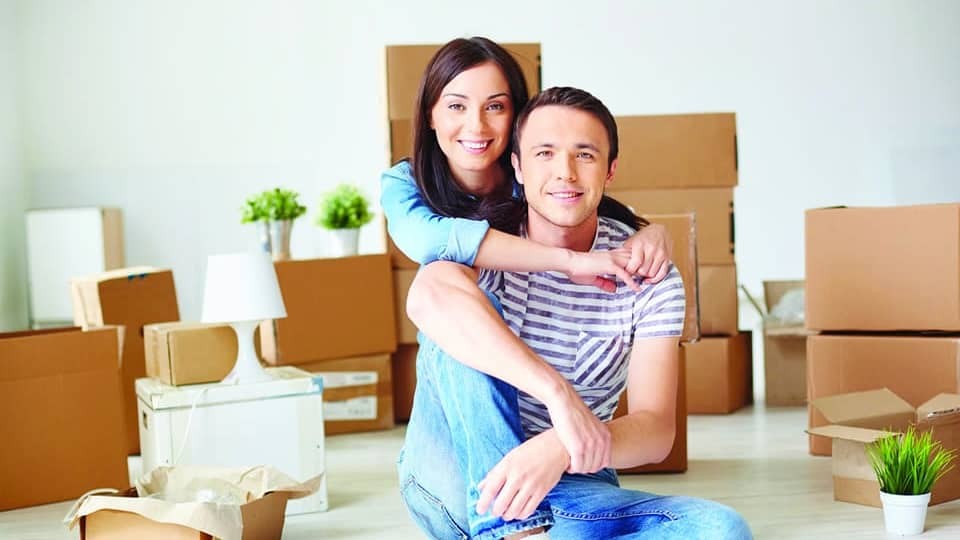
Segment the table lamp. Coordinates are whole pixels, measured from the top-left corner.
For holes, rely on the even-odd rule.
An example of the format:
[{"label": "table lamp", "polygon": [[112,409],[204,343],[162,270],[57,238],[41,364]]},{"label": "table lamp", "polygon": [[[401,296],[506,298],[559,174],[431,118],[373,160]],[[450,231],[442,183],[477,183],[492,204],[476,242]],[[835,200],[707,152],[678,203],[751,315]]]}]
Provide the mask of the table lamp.
[{"label": "table lamp", "polygon": [[206,323],[228,323],[236,333],[238,353],[234,367],[222,382],[229,384],[237,384],[268,381],[274,379],[261,366],[254,347],[253,332],[262,320],[287,317],[271,256],[264,252],[250,252],[209,256],[208,260],[201,320]]}]

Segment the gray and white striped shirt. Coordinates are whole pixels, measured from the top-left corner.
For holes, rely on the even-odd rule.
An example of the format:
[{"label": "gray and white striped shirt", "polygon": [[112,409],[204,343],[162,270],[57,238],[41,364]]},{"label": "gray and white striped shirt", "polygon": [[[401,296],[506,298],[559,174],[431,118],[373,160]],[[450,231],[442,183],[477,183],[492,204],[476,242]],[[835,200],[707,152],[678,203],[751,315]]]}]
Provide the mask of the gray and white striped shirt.
[{"label": "gray and white striped shirt", "polygon": [[[615,293],[602,292],[594,286],[573,284],[564,273],[552,272],[504,272],[484,270],[480,272],[479,287],[498,296],[502,305],[506,323],[526,344],[568,380],[598,418],[605,422],[611,419],[626,383],[630,353],[635,339],[681,336],[684,321],[685,297],[682,280],[676,268],[672,264],[667,277],[655,285],[642,285],[639,293],[620,281]],[[551,427],[546,407],[530,395],[520,391],[521,421],[526,437],[531,437]],[[619,248],[634,231],[618,221],[600,217],[592,250]]]}]

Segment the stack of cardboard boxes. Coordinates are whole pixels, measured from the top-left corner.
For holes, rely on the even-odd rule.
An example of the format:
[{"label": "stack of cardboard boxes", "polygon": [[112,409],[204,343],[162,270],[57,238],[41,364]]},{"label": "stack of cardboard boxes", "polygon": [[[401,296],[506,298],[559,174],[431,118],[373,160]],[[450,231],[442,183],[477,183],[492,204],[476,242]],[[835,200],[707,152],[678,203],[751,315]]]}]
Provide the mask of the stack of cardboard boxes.
[{"label": "stack of cardboard boxes", "polygon": [[[806,212],[806,324],[809,330],[824,332],[807,338],[807,383],[810,402],[829,396],[887,388],[915,409],[940,393],[956,394],[960,389],[960,316],[960,203],[878,208],[830,208],[811,210]],[[813,455],[831,455],[830,439],[811,435],[808,448]],[[809,427],[825,426],[827,419],[814,402],[809,407]]]},{"label": "stack of cardboard boxes", "polygon": [[620,139],[620,154],[616,177],[608,193],[644,216],[668,213],[693,213],[696,221],[696,241],[698,264],[694,276],[698,283],[700,332],[701,338],[698,342],[684,344],[686,360],[687,410],[692,413],[729,413],[752,401],[752,349],[750,332],[739,332],[737,283],[734,249],[733,189],[737,182],[737,154],[735,114],[690,114],[657,116],[617,116]]}]

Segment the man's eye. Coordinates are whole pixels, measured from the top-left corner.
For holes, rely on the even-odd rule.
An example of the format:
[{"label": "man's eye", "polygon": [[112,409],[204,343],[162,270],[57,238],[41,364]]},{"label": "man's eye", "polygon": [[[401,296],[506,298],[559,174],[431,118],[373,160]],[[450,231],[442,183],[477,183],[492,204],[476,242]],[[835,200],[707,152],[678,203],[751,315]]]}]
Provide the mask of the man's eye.
[{"label": "man's eye", "polygon": [[577,154],[577,158],[579,159],[586,160],[591,160],[591,162],[594,158],[594,157],[591,153],[587,152],[581,152]]},{"label": "man's eye", "polygon": [[550,157],[552,154],[552,152],[548,150],[541,150],[535,153],[535,157]]}]

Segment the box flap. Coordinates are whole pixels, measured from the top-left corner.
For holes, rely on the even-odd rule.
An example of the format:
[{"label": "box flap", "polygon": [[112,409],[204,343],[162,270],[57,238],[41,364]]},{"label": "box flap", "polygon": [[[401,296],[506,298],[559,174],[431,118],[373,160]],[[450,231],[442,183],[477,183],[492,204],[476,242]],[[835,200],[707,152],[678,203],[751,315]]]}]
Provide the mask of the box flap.
[{"label": "box flap", "polygon": [[840,439],[864,443],[870,443],[880,439],[895,434],[888,431],[862,428],[832,424],[830,425],[807,429],[807,433],[831,438],[832,439]]},{"label": "box flap", "polygon": [[888,389],[884,389],[835,395],[812,400],[811,405],[822,413],[827,420],[835,424],[848,425],[857,425],[862,420],[882,417],[904,413],[912,414],[915,410],[911,405]]},{"label": "box flap", "polygon": [[919,422],[936,423],[951,423],[960,421],[960,394],[941,393],[923,404],[917,409],[917,417]]},{"label": "box flap", "polygon": [[763,281],[764,292],[764,296],[766,311],[769,312],[780,300],[787,292],[798,289],[803,289],[805,285],[803,280],[779,280],[775,281]]}]

